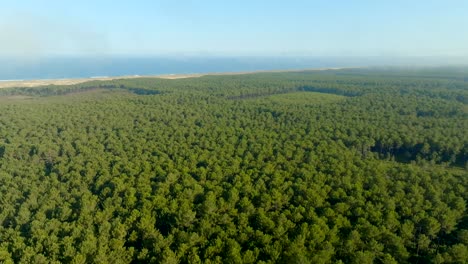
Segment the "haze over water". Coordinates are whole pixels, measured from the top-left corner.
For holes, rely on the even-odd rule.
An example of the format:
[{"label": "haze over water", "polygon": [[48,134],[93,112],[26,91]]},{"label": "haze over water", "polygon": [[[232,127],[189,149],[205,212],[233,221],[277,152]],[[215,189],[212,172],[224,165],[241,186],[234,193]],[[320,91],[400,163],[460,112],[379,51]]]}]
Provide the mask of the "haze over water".
[{"label": "haze over water", "polygon": [[98,58],[86,57],[61,57],[31,60],[9,59],[0,59],[0,80],[58,79],[67,78],[87,78],[101,76],[151,75],[172,74],[235,72],[273,70],[285,70],[344,67],[360,67],[380,65],[398,66],[439,65],[441,61],[448,62],[452,64],[462,63],[462,61],[433,58],[393,58],[371,57],[244,57],[204,57],[200,56],[178,57],[126,57],[119,56]]}]

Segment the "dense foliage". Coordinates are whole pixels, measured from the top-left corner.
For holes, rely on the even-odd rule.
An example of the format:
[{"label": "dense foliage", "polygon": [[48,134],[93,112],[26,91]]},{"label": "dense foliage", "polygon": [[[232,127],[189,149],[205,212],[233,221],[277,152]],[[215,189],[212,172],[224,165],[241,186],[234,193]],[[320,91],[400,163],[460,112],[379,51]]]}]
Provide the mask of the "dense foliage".
[{"label": "dense foliage", "polygon": [[341,70],[218,76],[171,80],[145,78],[83,83],[78,85],[6,89],[0,90],[0,251],[0,262],[37,263],[202,263],[465,263],[468,258],[468,163],[468,72],[453,69],[433,70],[356,70]]}]

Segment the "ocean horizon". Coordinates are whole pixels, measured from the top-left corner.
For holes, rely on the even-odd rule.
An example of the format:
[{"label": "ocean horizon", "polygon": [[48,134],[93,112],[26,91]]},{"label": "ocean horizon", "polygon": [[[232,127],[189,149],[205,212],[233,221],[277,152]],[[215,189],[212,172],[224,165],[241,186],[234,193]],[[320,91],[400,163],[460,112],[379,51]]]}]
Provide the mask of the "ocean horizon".
[{"label": "ocean horizon", "polygon": [[58,57],[21,59],[17,58],[0,58],[0,81],[12,81],[46,79],[63,79],[129,76],[143,76],[177,74],[198,74],[232,72],[268,71],[275,70],[296,70],[322,68],[362,67],[371,66],[420,66],[452,64],[460,64],[458,60],[447,60],[432,57],[404,58],[382,57],[255,57],[192,57],[188,56],[172,57],[124,57],[120,56],[112,57]]}]

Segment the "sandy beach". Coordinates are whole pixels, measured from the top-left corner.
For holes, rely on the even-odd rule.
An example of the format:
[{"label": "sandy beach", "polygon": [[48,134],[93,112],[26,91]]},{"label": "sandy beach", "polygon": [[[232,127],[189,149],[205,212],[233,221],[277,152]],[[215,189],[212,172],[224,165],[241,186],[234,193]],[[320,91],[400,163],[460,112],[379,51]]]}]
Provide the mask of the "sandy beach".
[{"label": "sandy beach", "polygon": [[343,68],[316,68],[312,69],[292,70],[278,70],[256,71],[234,72],[205,73],[195,74],[174,74],[152,75],[145,76],[143,75],[119,76],[107,77],[108,76],[86,78],[54,79],[25,80],[0,80],[0,88],[27,87],[35,87],[47,85],[71,85],[85,82],[98,80],[99,81],[106,81],[118,79],[152,78],[171,79],[194,78],[210,75],[237,75],[257,73],[276,72],[294,72],[309,71],[334,70],[338,70]]},{"label": "sandy beach", "polygon": [[178,74],[176,75],[168,75],[146,76],[126,76],[104,77],[83,78],[59,79],[51,79],[29,80],[0,80],[0,88],[25,87],[35,87],[47,85],[71,85],[85,82],[98,80],[101,81],[120,79],[148,78],[178,79],[183,78],[191,78],[203,76],[203,74]]}]

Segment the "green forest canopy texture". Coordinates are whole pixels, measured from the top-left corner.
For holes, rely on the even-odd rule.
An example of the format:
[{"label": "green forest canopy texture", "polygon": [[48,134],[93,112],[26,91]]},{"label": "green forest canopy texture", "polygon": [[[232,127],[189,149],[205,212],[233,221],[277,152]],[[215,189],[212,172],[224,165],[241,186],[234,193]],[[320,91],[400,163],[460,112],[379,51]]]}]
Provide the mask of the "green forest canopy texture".
[{"label": "green forest canopy texture", "polygon": [[422,70],[356,69],[216,76],[171,80],[148,78],[96,81],[70,86],[0,89],[0,262],[11,263],[370,263],[466,263],[468,256],[467,174],[468,144],[468,70],[452,68]]}]

